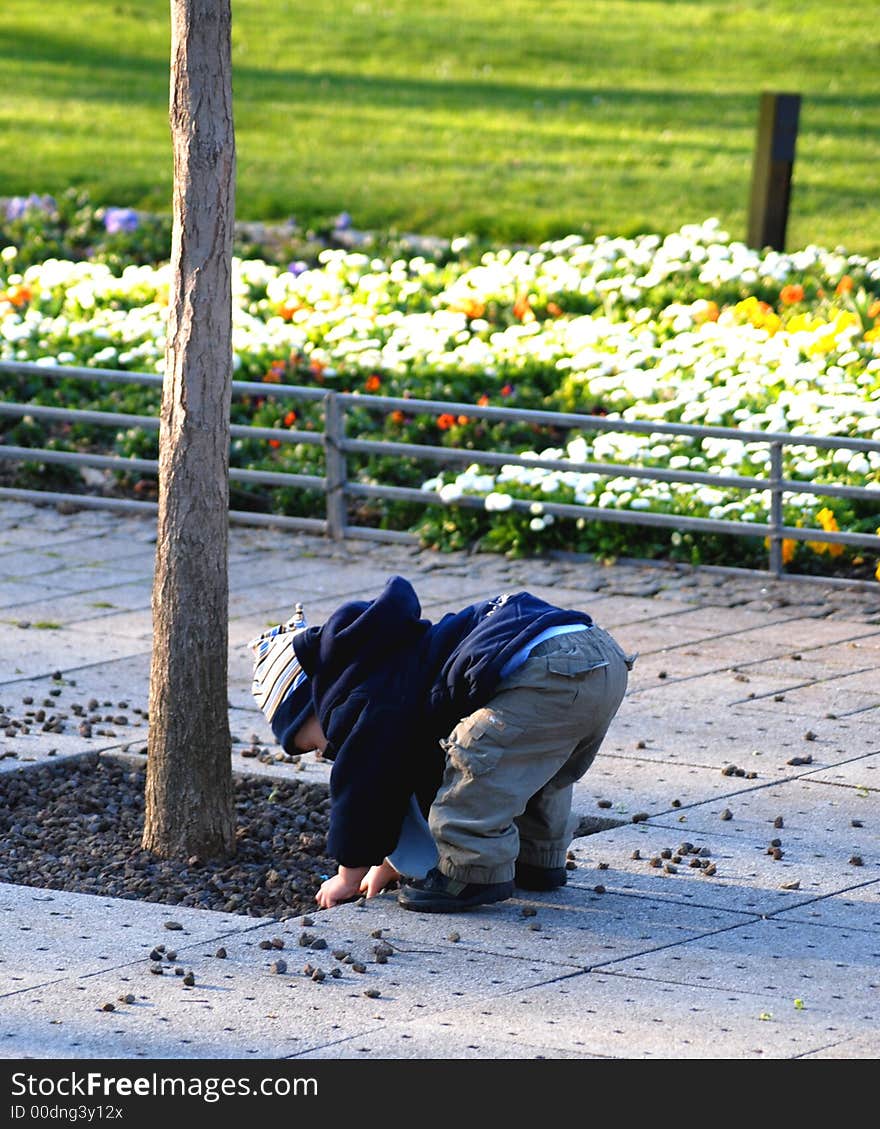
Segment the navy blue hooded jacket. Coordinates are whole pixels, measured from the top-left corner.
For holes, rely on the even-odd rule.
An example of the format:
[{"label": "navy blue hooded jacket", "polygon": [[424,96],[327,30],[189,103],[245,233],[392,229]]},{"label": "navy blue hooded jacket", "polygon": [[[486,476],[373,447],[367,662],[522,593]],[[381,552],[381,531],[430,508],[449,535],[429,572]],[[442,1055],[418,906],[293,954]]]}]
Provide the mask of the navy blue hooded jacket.
[{"label": "navy blue hooded jacket", "polygon": [[[447,615],[435,624],[421,617],[421,605],[409,581],[395,575],[375,600],[348,602],[336,610],[325,623],[297,634],[292,645],[309,679],[313,706],[328,743],[325,757],[334,761],[330,781],[331,803],[328,851],[343,866],[360,867],[379,864],[396,846],[410,796],[415,794],[426,815],[442,780],[445,758],[438,741],[449,734],[459,720],[487,703],[496,689],[501,669],[514,654],[549,626],[593,622],[586,613],[560,609],[526,592],[502,595]],[[293,728],[281,726],[275,732],[282,746],[292,751]]]}]

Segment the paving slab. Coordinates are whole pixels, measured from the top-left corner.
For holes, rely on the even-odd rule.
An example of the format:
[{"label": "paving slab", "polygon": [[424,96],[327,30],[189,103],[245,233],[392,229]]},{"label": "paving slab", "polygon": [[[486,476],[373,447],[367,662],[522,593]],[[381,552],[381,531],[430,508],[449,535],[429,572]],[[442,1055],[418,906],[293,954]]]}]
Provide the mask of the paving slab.
[{"label": "paving slab", "polygon": [[[863,690],[847,678],[842,677],[815,682],[807,685],[780,686],[776,693],[784,694],[784,711],[798,716],[833,717],[879,708],[880,701],[876,692]],[[747,704],[743,702],[734,704]]]},{"label": "paving slab", "polygon": [[749,781],[735,777],[724,776],[718,769],[690,764],[662,764],[655,760],[640,760],[605,754],[601,750],[589,772],[574,785],[572,808],[577,815],[588,815],[629,821],[634,814],[643,812],[653,815],[702,803],[709,797],[715,798],[723,806],[746,789],[762,786],[767,780]]},{"label": "paving slab", "polygon": [[848,1060],[861,1059],[877,1059],[879,1050],[876,1038],[872,1034],[863,1037],[849,1038],[833,1042],[828,1046],[801,1056],[805,1059],[844,1059]]},{"label": "paving slab", "polygon": [[45,581],[35,582],[31,580],[6,578],[0,581],[0,615],[5,623],[14,623],[23,617],[16,613],[19,607],[29,604],[43,602],[50,596],[62,593],[64,589],[59,585]]},{"label": "paving slab", "polygon": [[718,706],[711,714],[705,705],[668,702],[653,696],[627,698],[612,726],[595,763],[599,764],[604,755],[651,760],[665,764],[690,764],[716,767],[720,770],[731,764],[745,772],[756,771],[760,779],[801,774],[812,770],[787,763],[795,757],[813,757],[813,767],[837,765],[875,750],[878,744],[874,727],[851,718],[830,719],[780,713],[780,703],[768,704],[767,709],[755,709],[750,702],[733,707]]},{"label": "paving slab", "polygon": [[[26,1051],[29,1038],[56,1057],[182,1057],[188,1045],[198,1045],[198,1057],[273,1058],[327,1045],[398,1019],[449,1006],[463,998],[475,1003],[548,978],[548,965],[515,957],[507,959],[475,954],[446,940],[428,952],[396,953],[384,966],[371,962],[363,974],[332,958],[332,952],[286,947],[293,936],[278,923],[260,926],[259,935],[267,939],[279,934],[286,938],[283,956],[290,971],[274,975],[269,967],[282,953],[259,950],[253,919],[239,918],[249,928],[189,944],[183,932],[162,934],[161,928],[150,933],[149,944],[173,938],[181,967],[193,968],[196,984],[190,989],[169,969],[164,976],[153,976],[144,959],[103,971],[65,979],[0,998],[0,1029]],[[357,929],[342,920],[333,935],[342,944],[351,935],[365,955],[376,942],[367,935],[366,924],[378,921],[376,914],[364,913]],[[137,997],[134,1005],[119,1004],[112,1013],[102,1012],[102,1005],[130,992]],[[306,961],[329,972],[320,984],[301,972]],[[226,960],[214,957],[219,939],[228,953]],[[175,907],[175,917],[189,926],[189,917]],[[343,970],[339,980],[328,975],[332,965]],[[376,999],[364,995],[366,988],[380,991]],[[216,916],[208,911],[188,911],[210,919]]]},{"label": "paving slab", "polygon": [[[757,771],[766,780],[766,772],[788,775],[791,769],[784,762],[802,748],[806,728],[802,719],[794,729],[792,717],[769,710],[765,713],[757,712],[745,706],[733,707],[720,706],[710,715],[706,709],[668,703],[657,697],[628,697],[612,724],[595,765],[606,755],[627,759],[650,760],[664,764],[687,764],[722,769],[732,763],[746,771]],[[834,730],[841,731],[844,725],[838,722]],[[845,750],[850,746],[840,742]]]},{"label": "paving slab", "polygon": [[[14,739],[0,738],[0,774],[25,770],[28,766],[50,764],[95,756],[105,752],[115,751],[129,747],[129,743],[113,738],[90,740],[76,736],[40,734]],[[147,740],[144,734],[143,743]]]},{"label": "paving slab", "polygon": [[14,608],[0,608],[0,622],[15,624],[22,620],[34,623],[49,621],[59,623],[64,626],[99,623],[104,617],[117,615],[123,612],[142,611],[150,612],[150,585],[144,582],[121,581],[103,588],[91,588],[79,593],[55,593],[48,599],[44,589],[37,599],[16,604]]},{"label": "paving slab", "polygon": [[608,1057],[673,1059],[746,1058],[793,1058],[825,1047],[856,1031],[876,1053],[878,1043],[870,1024],[824,1006],[797,1010],[790,999],[785,1006],[778,993],[743,991],[740,985],[725,991],[686,983],[664,983],[651,978],[615,975],[604,970],[584,973],[556,983],[498,997],[489,1010],[457,1009],[432,1017],[430,1023],[471,1042],[502,1039],[515,1045],[521,1041],[544,1046],[548,1057],[571,1046],[571,1032],[577,1031],[579,1044],[589,1053]]},{"label": "paving slab", "polygon": [[803,922],[813,925],[821,925],[833,929],[864,930],[876,937],[880,936],[880,883],[874,882],[846,892],[815,900],[776,914],[775,918],[780,921]]},{"label": "paving slab", "polygon": [[153,569],[155,545],[123,540],[118,537],[92,537],[60,545],[42,546],[0,555],[0,575],[53,577],[58,572],[71,571],[80,579],[86,579],[112,562],[113,569],[122,574],[132,573],[138,576],[151,576]]},{"label": "paving slab", "polygon": [[[874,753],[861,757],[856,757],[843,763],[832,766],[820,768],[805,775],[805,779],[844,785],[857,790],[859,800],[869,801],[859,806],[865,807],[876,824],[878,817],[877,794],[880,789],[880,753]],[[877,737],[872,744],[877,745]]]},{"label": "paving slab", "polygon": [[[688,604],[670,599],[660,601],[651,598],[615,595],[601,591],[597,593],[588,593],[585,609],[603,628],[613,632],[622,644],[624,637],[629,638],[625,630],[628,626],[636,627],[640,624],[673,619],[677,616],[688,613],[691,609]],[[553,593],[552,598],[554,602],[565,599],[567,603],[576,599],[580,593],[563,588]]]},{"label": "paving slab", "polygon": [[[0,731],[0,753],[16,752],[18,759],[39,758],[55,747],[59,755],[91,750],[95,751],[128,743],[145,743],[147,736],[146,712],[149,686],[149,653],[77,669],[76,677],[63,675],[59,680],[50,676],[0,683],[0,699],[6,716],[24,725],[7,736],[8,730]],[[62,731],[44,731],[43,727],[54,720]],[[67,655],[52,655],[57,660],[67,660]]]},{"label": "paving slab", "polygon": [[682,985],[713,987],[723,992],[746,991],[764,997],[769,1011],[777,1013],[798,998],[811,1008],[823,1006],[827,1013],[851,1020],[866,1033],[873,1027],[880,1048],[880,938],[873,933],[839,927],[831,928],[777,918],[745,924],[681,948],[660,951],[615,962],[607,970]]},{"label": "paving slab", "polygon": [[[818,832],[811,838],[785,839],[786,831],[774,829],[770,821],[755,818],[746,826],[742,796],[738,810],[741,824],[739,832],[712,830],[711,819],[726,828],[732,825],[718,819],[720,805],[706,805],[710,810],[707,825],[700,829],[700,809],[691,809],[679,816],[662,815],[648,821],[603,830],[574,840],[572,848],[576,869],[568,874],[569,887],[591,889],[601,883],[608,893],[670,900],[689,905],[768,915],[793,908],[822,896],[842,894],[852,898],[857,890],[865,888],[870,899],[878,872],[877,856],[863,850],[864,866],[851,866],[852,847],[843,847],[829,832]],[[674,862],[680,844],[687,842],[710,853],[702,859],[717,868],[708,876],[703,869],[690,866],[693,851]],[[783,857],[777,860],[766,852],[773,838],[781,838]]]},{"label": "paving slab", "polygon": [[15,628],[10,632],[4,631],[4,645],[0,653],[0,683],[28,679],[38,679],[59,670],[66,674],[94,664],[96,659],[105,660],[147,654],[150,646],[142,640],[108,636],[101,639],[99,648],[91,637],[75,629],[64,627],[53,628],[43,630]]},{"label": "paving slab", "polygon": [[[761,615],[729,609],[717,610],[711,617],[703,609],[683,611],[673,616],[667,615],[652,619],[643,619],[622,630],[623,639],[643,656],[658,653],[663,653],[696,644],[712,647],[718,641],[720,627],[734,650],[739,636],[766,627],[770,624],[787,622],[789,618],[783,613],[778,612],[773,615]],[[749,647],[743,646],[742,654],[748,653]]]},{"label": "paving slab", "polygon": [[[195,942],[219,941],[236,933],[253,929],[256,920],[244,916],[167,906],[155,903],[47,890],[5,883],[0,885],[0,996],[15,998],[22,990],[107,971],[116,977],[120,968],[130,970],[133,964],[146,976],[149,953],[157,943],[180,949]],[[184,928],[172,931],[163,927],[166,921],[176,921]]]},{"label": "paving slab", "polygon": [[[866,799],[860,798],[856,789],[801,778],[757,787],[689,807],[685,812],[689,838],[693,835],[749,839],[764,853],[773,839],[780,839],[786,863],[793,865],[795,859],[808,866],[811,857],[837,859],[840,864],[841,886],[854,885],[877,876],[870,872],[880,864],[880,813],[877,808],[877,793]],[[854,855],[863,858],[863,865],[849,866],[849,858]],[[669,822],[664,815],[655,819],[654,823]],[[853,820],[857,820],[862,826],[852,827]],[[730,813],[726,821],[721,815]]]},{"label": "paving slab", "polygon": [[136,610],[124,611],[113,611],[106,609],[94,609],[102,614],[83,616],[73,621],[71,626],[85,635],[95,635],[102,641],[108,637],[130,639],[150,645],[153,632],[151,609],[147,606]]},{"label": "paving slab", "polygon": [[[546,977],[606,962],[621,951],[642,952],[729,927],[743,919],[743,914],[714,908],[671,906],[665,902],[640,900],[568,887],[551,893],[535,895],[517,889],[515,898],[479,912],[452,916],[407,912],[397,905],[395,895],[388,893],[367,903],[372,917],[383,929],[383,939],[403,950],[444,951],[454,934],[456,950],[528,961],[536,974],[543,963]],[[328,929],[332,927],[332,915],[327,915]],[[337,943],[327,935],[331,950]],[[323,915],[312,932],[319,930]]]},{"label": "paving slab", "polygon": [[[748,664],[745,668],[751,675],[755,668],[754,664],[816,649],[831,643],[856,640],[862,635],[873,635],[877,630],[870,625],[850,623],[846,621],[786,620],[740,631],[734,626],[737,618],[734,613],[719,613],[715,636],[706,640],[680,644],[661,651],[646,651],[639,660],[641,676],[654,680],[663,672],[670,679],[690,678],[702,674],[710,674],[741,664]],[[630,649],[639,649],[637,629],[631,628],[621,641]],[[783,682],[782,676],[772,676]]]},{"label": "paving slab", "polygon": [[523,1040],[512,1040],[475,1028],[470,1034],[464,1035],[460,1024],[448,1021],[422,1021],[405,1024],[391,1024],[313,1050],[290,1056],[298,1060],[341,1059],[448,1060],[472,1060],[599,1059],[606,1057],[589,1053],[584,1038],[572,1038],[570,1044],[564,1048],[533,1044]]}]

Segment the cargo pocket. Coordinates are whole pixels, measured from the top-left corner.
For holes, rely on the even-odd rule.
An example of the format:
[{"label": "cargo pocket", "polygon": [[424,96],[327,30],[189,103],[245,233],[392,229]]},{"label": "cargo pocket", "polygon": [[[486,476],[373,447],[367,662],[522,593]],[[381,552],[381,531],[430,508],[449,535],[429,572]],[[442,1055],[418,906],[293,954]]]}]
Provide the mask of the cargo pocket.
[{"label": "cargo pocket", "polygon": [[450,763],[467,777],[475,778],[489,771],[497,765],[505,750],[523,734],[524,729],[506,720],[496,711],[487,707],[476,711],[458,724],[450,737],[440,742]]},{"label": "cargo pocket", "polygon": [[571,678],[579,678],[591,671],[608,665],[608,660],[598,656],[592,656],[579,653],[556,652],[547,656],[547,669],[556,674]]}]

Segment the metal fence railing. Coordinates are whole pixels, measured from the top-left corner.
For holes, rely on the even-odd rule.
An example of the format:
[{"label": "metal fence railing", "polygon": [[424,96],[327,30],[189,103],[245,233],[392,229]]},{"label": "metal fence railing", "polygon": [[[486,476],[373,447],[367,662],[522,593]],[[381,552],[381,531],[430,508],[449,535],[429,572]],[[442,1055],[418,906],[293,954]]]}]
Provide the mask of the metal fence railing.
[{"label": "metal fence railing", "polygon": [[[340,539],[345,537],[414,542],[413,534],[351,524],[348,515],[348,501],[358,498],[377,498],[426,504],[444,504],[438,493],[421,489],[359,482],[349,478],[347,460],[350,455],[380,454],[449,465],[517,466],[723,487],[771,495],[767,522],[762,523],[550,502],[542,502],[545,513],[565,518],[585,518],[599,522],[626,523],[711,534],[767,538],[769,572],[784,576],[782,541],[816,541],[860,547],[880,554],[880,536],[786,525],[783,518],[785,494],[795,493],[847,498],[877,504],[880,518],[880,489],[786,479],[782,471],[785,447],[814,447],[880,453],[880,441],[680,424],[654,420],[630,421],[590,415],[474,405],[469,403],[367,395],[288,385],[232,381],[232,396],[252,395],[323,403],[324,431],[307,431],[232,424],[231,436],[323,447],[326,474],[316,475],[230,468],[230,481],[318,490],[326,496],[325,519],[230,510],[231,521],[302,529]],[[511,453],[352,438],[346,435],[347,412],[356,407],[360,411],[466,415],[472,419],[535,424],[558,428],[722,439],[768,446],[770,475],[754,477],[660,468],[527,457]],[[0,459],[158,474],[156,460],[0,444]],[[121,413],[88,411],[0,400],[0,415],[131,428],[159,429],[158,417]],[[0,373],[50,379],[80,379],[92,382],[162,386],[161,375],[17,362],[0,362]],[[0,487],[0,497],[49,502],[72,502],[84,507],[155,511],[156,503],[79,494],[15,489]],[[455,505],[483,508],[483,498],[460,496]],[[513,499],[511,508],[528,512],[531,500]]]}]

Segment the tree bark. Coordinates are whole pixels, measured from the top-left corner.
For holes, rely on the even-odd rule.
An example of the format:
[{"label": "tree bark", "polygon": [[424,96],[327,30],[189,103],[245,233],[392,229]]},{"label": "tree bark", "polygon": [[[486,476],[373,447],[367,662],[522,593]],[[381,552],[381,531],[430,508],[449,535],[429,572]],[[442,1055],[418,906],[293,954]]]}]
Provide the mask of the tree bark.
[{"label": "tree bark", "polygon": [[228,708],[228,476],[231,381],[231,267],[234,214],[235,153],[231,85],[231,10],[229,0],[171,0],[171,70],[170,115],[174,161],[172,270],[160,430],[158,531],[152,599],[153,632],[144,848],[164,857],[220,857],[234,850],[234,814]]}]

